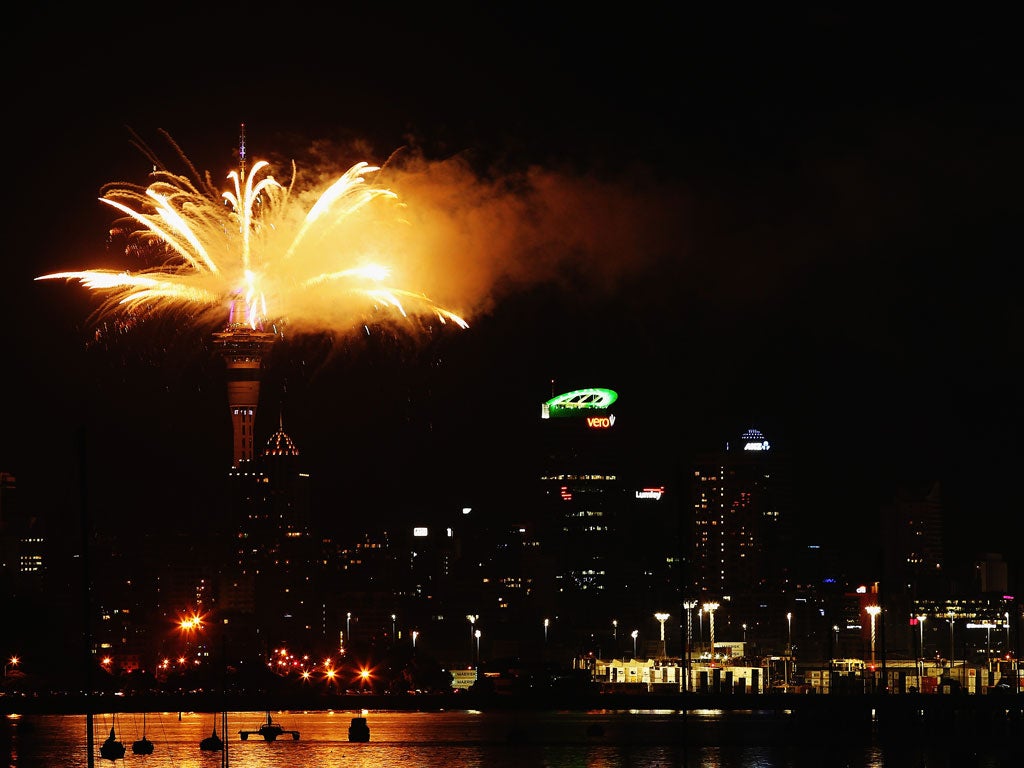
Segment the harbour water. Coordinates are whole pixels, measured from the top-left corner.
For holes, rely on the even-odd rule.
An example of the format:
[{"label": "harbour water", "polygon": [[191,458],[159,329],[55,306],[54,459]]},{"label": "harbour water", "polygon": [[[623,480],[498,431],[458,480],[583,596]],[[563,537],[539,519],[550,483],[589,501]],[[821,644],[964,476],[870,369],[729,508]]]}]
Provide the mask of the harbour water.
[{"label": "harbour water", "polygon": [[[580,711],[339,711],[271,712],[274,721],[300,734],[298,741],[286,736],[270,743],[255,737],[242,741],[238,731],[257,728],[267,718],[264,712],[229,712],[225,734],[220,713],[148,713],[95,714],[93,725],[97,768],[221,768],[222,753],[200,751],[199,742],[216,730],[227,746],[228,764],[234,768],[622,768],[790,768],[804,767],[881,768],[1021,768],[1023,734],[1008,732],[977,739],[957,735],[913,732],[886,738],[863,724],[822,729],[794,727],[781,713],[752,710],[602,710]],[[2,722],[2,742],[7,768],[87,768],[87,718],[83,715],[9,715]],[[112,728],[128,750],[123,760],[111,761],[99,757],[99,745]],[[349,742],[347,733],[353,716],[365,715],[371,732],[369,743]],[[151,755],[133,755],[131,743],[144,735],[156,745]]]}]

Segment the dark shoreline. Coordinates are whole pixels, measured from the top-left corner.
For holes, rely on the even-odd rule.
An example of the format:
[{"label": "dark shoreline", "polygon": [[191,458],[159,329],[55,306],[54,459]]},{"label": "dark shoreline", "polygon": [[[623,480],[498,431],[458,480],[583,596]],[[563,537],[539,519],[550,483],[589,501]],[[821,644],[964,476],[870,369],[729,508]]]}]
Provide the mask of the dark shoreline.
[{"label": "dark shoreline", "polygon": [[462,692],[450,694],[385,695],[318,695],[279,693],[238,695],[225,698],[219,694],[179,694],[0,696],[0,714],[65,714],[147,712],[286,711],[367,710],[371,711],[518,710],[656,710],[685,711],[707,710],[775,712],[802,719],[888,717],[899,718],[992,717],[1020,722],[1024,719],[1024,694],[962,695],[922,694],[873,694],[851,695],[821,694],[725,694],[694,693],[670,694],[596,694],[478,695]]}]

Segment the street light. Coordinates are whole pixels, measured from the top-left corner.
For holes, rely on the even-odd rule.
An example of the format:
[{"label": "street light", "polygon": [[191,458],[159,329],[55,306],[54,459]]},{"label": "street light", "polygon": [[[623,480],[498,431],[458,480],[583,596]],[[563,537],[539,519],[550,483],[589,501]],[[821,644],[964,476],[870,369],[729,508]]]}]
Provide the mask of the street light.
[{"label": "street light", "polygon": [[634,629],[631,633],[631,636],[633,640],[633,657],[635,658],[637,654],[637,646],[638,630]]},{"label": "street light", "polygon": [[665,623],[669,621],[669,613],[655,613],[654,617],[662,627],[662,654],[665,655]]},{"label": "street light", "polygon": [[991,632],[993,625],[989,620],[985,620],[985,625],[987,637],[986,642],[986,667],[991,671]]},{"label": "street light", "polygon": [[711,663],[714,664],[715,656],[714,620],[714,613],[719,607],[719,603],[715,602],[703,603],[703,609],[708,612],[709,618],[709,633],[711,657]]},{"label": "street light", "polygon": [[415,650],[417,637],[418,637],[419,633],[416,629],[411,632],[412,646],[413,650]]},{"label": "street light", "polygon": [[350,629],[350,623],[352,615],[351,612],[347,612],[346,621],[346,642],[351,642]]},{"label": "street light", "polygon": [[745,646],[747,639],[747,624],[743,622],[742,626],[743,634],[743,642]]},{"label": "street light", "polygon": [[882,610],[879,605],[870,605],[865,608],[870,617],[870,634],[872,671],[873,673],[876,661],[876,618]]},{"label": "street light", "polygon": [[698,613],[699,626],[698,645],[703,648],[703,620],[704,608],[698,608],[697,615]]},{"label": "street light", "polygon": [[473,654],[474,632],[475,626],[475,622],[480,616],[472,614],[467,614],[466,617],[470,625],[470,637],[471,657]]},{"label": "street light", "polygon": [[545,617],[543,621],[544,635],[544,641],[546,645],[548,638],[549,619]]},{"label": "street light", "polygon": [[617,631],[618,621],[614,619],[612,620],[613,630],[613,639],[617,644]]},{"label": "street light", "polygon": [[396,618],[397,620],[396,614],[391,614],[392,626],[392,643],[396,642]]},{"label": "street light", "polygon": [[[919,627],[919,653],[921,661],[920,662],[920,670],[919,674],[922,679],[924,675],[924,646],[923,629],[926,616],[924,615],[918,615],[916,617]],[[919,681],[919,690],[921,690],[920,683]]]},{"label": "street light", "polygon": [[697,607],[697,601],[683,601],[683,607],[686,612],[687,627],[686,632],[686,690],[689,691],[691,686],[692,628],[692,610]]},{"label": "street light", "polygon": [[19,665],[20,661],[19,657],[13,654],[9,659],[4,666],[4,677],[7,677],[9,668],[15,668]]},{"label": "street light", "polygon": [[477,666],[479,666],[480,660],[480,644],[481,632],[478,628],[475,632],[476,648],[476,660]]}]

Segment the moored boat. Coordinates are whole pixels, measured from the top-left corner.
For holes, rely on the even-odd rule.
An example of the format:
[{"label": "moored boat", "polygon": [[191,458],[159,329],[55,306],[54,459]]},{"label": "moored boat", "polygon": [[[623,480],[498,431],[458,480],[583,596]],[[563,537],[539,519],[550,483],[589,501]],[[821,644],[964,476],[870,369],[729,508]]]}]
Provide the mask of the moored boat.
[{"label": "moored boat", "polygon": [[348,733],[348,740],[351,742],[368,742],[370,739],[370,733],[366,717],[352,717]]},{"label": "moored boat", "polygon": [[126,750],[124,744],[116,739],[115,730],[112,726],[108,738],[100,745],[100,754],[104,759],[113,760],[124,758]]},{"label": "moored boat", "polygon": [[146,713],[143,713],[143,733],[141,738],[133,742],[132,747],[133,754],[148,755],[153,753],[154,749],[154,745],[152,741],[147,738],[146,731]]},{"label": "moored boat", "polygon": [[202,751],[223,751],[223,740],[217,735],[216,724],[214,727],[211,736],[202,739],[199,746]]},{"label": "moored boat", "polygon": [[280,736],[286,734],[291,736],[293,740],[299,740],[301,734],[296,730],[286,730],[280,724],[273,721],[269,709],[266,713],[266,721],[254,730],[239,730],[241,740],[246,741],[250,735],[255,735],[260,737],[269,742],[274,741]]}]

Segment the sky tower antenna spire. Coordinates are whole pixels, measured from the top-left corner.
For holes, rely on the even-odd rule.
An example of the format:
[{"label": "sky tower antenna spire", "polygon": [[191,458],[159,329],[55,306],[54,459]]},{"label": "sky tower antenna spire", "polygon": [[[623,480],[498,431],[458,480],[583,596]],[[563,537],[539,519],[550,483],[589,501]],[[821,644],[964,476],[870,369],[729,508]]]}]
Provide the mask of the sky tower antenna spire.
[{"label": "sky tower antenna spire", "polygon": [[244,184],[245,174],[245,162],[246,158],[245,137],[245,124],[241,122],[240,127],[239,152],[240,168],[240,179],[242,179]]}]

